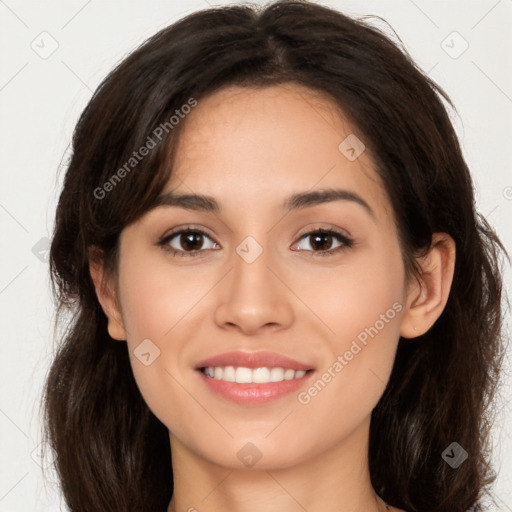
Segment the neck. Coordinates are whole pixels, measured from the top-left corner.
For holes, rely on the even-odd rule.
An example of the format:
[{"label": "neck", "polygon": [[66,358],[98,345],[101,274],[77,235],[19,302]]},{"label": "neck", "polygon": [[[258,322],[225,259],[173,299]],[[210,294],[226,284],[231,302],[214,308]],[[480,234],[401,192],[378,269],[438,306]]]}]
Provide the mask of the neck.
[{"label": "neck", "polygon": [[300,510],[321,510],[325,512],[383,512],[389,509],[373,490],[368,469],[368,451],[369,419],[339,445],[317,456],[287,467],[258,469],[243,469],[222,467],[204,459],[191,451],[170,434],[174,479],[174,493],[167,512],[185,511],[192,512],[206,510],[213,512],[251,512],[258,509],[267,512],[296,512]]}]

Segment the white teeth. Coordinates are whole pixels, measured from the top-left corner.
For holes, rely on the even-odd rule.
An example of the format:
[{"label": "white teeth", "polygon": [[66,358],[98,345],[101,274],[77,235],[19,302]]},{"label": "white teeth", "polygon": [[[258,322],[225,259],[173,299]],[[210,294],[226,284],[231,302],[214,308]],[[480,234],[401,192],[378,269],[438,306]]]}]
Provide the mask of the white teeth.
[{"label": "white teeth", "polygon": [[306,375],[306,371],[300,370],[287,369],[280,367],[269,368],[267,367],[262,367],[254,369],[245,367],[238,367],[228,366],[226,367],[208,367],[204,368],[204,374],[208,377],[229,382],[246,383],[252,383],[263,384],[273,382],[280,382],[284,380],[292,380],[301,378]]},{"label": "white teeth", "polygon": [[284,380],[284,372],[283,368],[272,368],[270,371],[270,381],[273,382],[279,382],[283,380]]},{"label": "white teeth", "polygon": [[265,367],[261,367],[263,368],[258,368],[253,370],[252,373],[252,382],[257,383],[266,383],[270,381],[270,370]]},{"label": "white teeth", "polygon": [[292,369],[286,369],[284,372],[284,380],[293,380],[296,372]]},{"label": "white teeth", "polygon": [[237,368],[235,373],[236,377],[236,382],[239,383],[251,383],[252,381],[252,373],[251,369],[243,367],[238,367],[240,368]]},{"label": "white teeth", "polygon": [[219,380],[222,380],[230,382],[235,382],[236,380],[235,368],[233,366],[229,366],[224,368],[221,376]]}]

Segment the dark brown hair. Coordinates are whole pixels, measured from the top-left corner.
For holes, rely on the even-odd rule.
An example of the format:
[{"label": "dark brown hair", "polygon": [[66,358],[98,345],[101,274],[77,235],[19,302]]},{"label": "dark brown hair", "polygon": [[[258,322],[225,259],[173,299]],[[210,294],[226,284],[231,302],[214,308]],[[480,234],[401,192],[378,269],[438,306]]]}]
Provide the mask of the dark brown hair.
[{"label": "dark brown hair", "polygon": [[[429,331],[414,341],[401,339],[390,381],[371,418],[369,461],[372,483],[377,493],[389,504],[413,512],[462,512],[477,504],[493,478],[488,443],[491,400],[495,392],[503,354],[500,255],[502,245],[487,221],[476,212],[471,178],[443,101],[452,104],[443,90],[415,65],[405,50],[383,32],[363,20],[355,20],[332,9],[304,1],[281,1],[262,7],[246,5],[211,8],[191,14],[157,33],[119,64],[100,85],[81,116],[74,133],[71,155],[57,209],[49,262],[60,312],[71,310],[73,315],[49,372],[44,395],[45,429],[67,505],[71,511],[165,511],[172,494],[172,472],[168,431],[147,407],[135,383],[125,343],[114,342],[108,335],[106,317],[99,305],[89,272],[90,248],[100,248],[109,270],[115,270],[119,232],[150,208],[170,177],[176,143],[186,119],[170,127],[169,119],[178,109],[230,85],[254,87],[288,83],[299,84],[328,96],[356,127],[371,156],[392,203],[406,268],[414,270],[414,256],[429,249],[434,231],[448,233],[455,239],[457,254],[453,284],[445,310]],[[440,456],[454,440],[469,453],[469,458],[455,471]],[[167,128],[158,142],[144,158],[125,166],[161,125]],[[113,177],[124,166],[123,180]]]}]

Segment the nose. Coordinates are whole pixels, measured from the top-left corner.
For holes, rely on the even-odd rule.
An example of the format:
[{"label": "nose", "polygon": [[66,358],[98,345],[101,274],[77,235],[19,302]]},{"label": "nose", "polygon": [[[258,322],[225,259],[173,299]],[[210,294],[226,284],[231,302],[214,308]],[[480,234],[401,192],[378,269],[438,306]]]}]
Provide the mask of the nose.
[{"label": "nose", "polygon": [[247,260],[235,253],[232,259],[232,268],[221,286],[215,313],[215,321],[219,327],[224,329],[235,330],[247,335],[253,335],[269,330],[274,331],[286,328],[292,324],[294,319],[293,301],[293,294],[286,284],[286,277],[275,260],[271,261],[270,257],[265,250],[253,261]]}]

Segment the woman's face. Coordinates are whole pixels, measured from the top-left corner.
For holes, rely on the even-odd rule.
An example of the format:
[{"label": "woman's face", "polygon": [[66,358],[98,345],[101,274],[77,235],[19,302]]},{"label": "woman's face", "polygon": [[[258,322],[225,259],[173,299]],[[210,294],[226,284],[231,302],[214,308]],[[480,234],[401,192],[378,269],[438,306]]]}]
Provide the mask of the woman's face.
[{"label": "woman's face", "polygon": [[[282,468],[331,453],[357,439],[363,444],[368,435],[369,416],[382,394],[391,372],[401,327],[406,290],[405,275],[391,205],[369,157],[348,122],[336,117],[333,106],[307,89],[289,85],[258,89],[228,88],[201,101],[186,118],[172,176],[162,194],[209,196],[219,209],[205,208],[207,202],[189,200],[184,208],[167,199],[121,232],[117,290],[134,376],[148,406],[170,431],[171,442],[213,463],[228,467]],[[293,196],[336,190],[344,191],[332,200],[290,200]],[[318,230],[333,230],[339,234],[323,234]],[[178,234],[188,228],[192,233]]]}]

